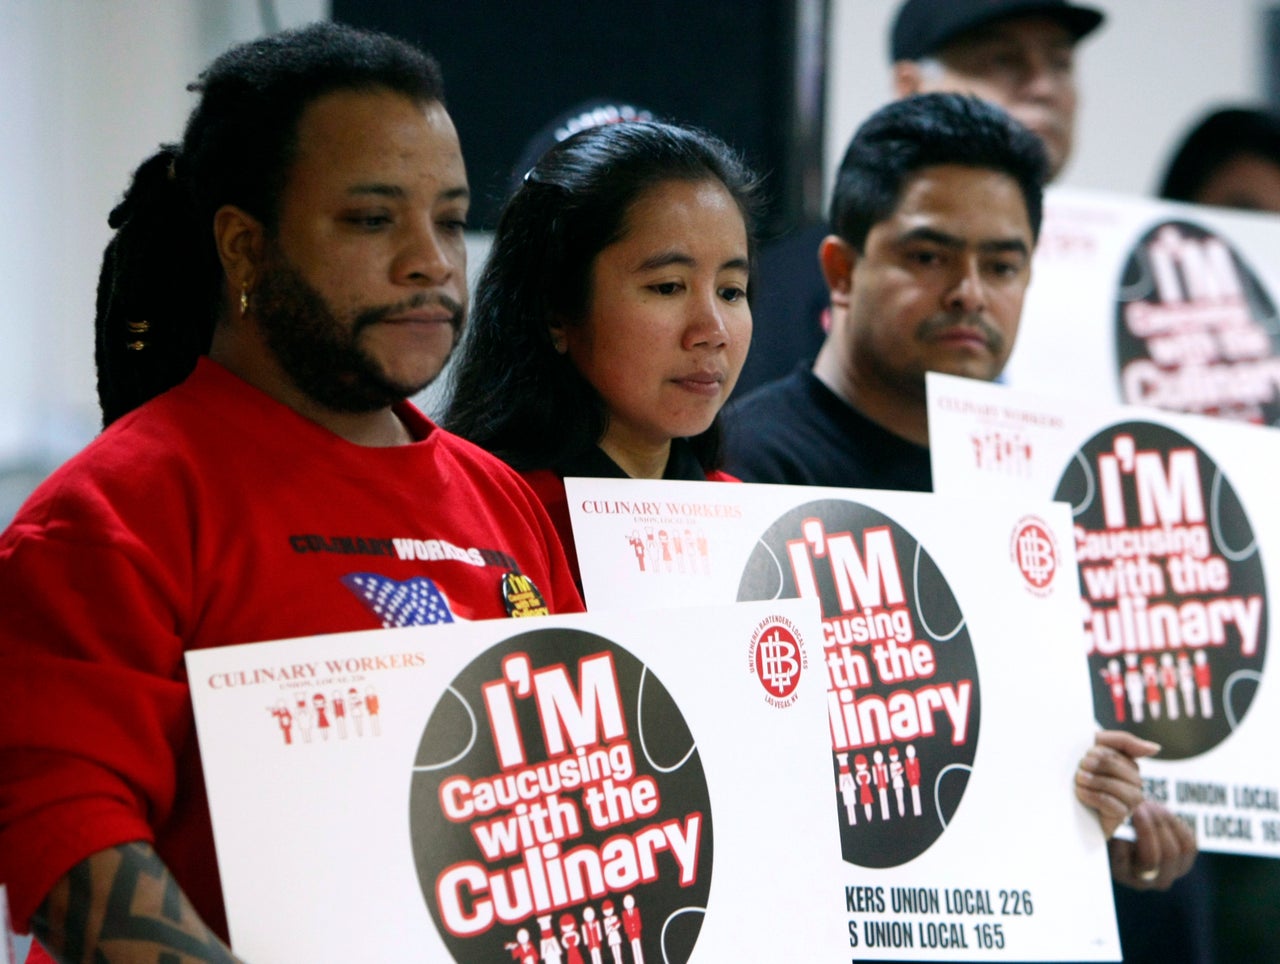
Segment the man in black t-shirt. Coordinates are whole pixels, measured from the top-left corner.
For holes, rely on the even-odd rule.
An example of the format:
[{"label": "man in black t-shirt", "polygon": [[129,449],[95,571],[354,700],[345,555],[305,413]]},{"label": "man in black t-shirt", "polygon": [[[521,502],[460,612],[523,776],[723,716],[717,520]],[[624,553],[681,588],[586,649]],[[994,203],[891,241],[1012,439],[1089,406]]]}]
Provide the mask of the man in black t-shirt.
[{"label": "man in black t-shirt", "polygon": [[990,380],[1000,373],[1011,351],[1030,274],[1031,257],[1040,224],[1046,160],[1041,142],[997,107],[971,96],[929,93],[893,102],[874,114],[854,136],[839,170],[831,208],[831,230],[817,251],[831,299],[831,327],[813,365],[752,393],[734,406],[729,428],[730,470],[747,481],[930,490],[924,374],[933,371]]},{"label": "man in black t-shirt", "polygon": [[[729,471],[746,481],[931,491],[924,373],[934,371],[990,381],[999,375],[1014,344],[1041,218],[1046,159],[1042,142],[997,107],[971,96],[926,93],[891,103],[871,117],[854,136],[839,170],[831,207],[830,230],[817,251],[830,296],[831,326],[814,363],[751,393],[731,408],[726,421]],[[1166,890],[1193,866],[1196,850],[1193,833],[1161,805],[1144,801],[1132,815],[1138,841],[1111,840],[1112,878],[1128,888]],[[1201,959],[1194,945],[1206,943],[1202,893],[1147,895],[1116,889],[1127,959],[1147,960],[1154,945],[1141,918],[1168,919],[1191,960]],[[1125,907],[1133,898],[1145,899],[1129,927]]]}]

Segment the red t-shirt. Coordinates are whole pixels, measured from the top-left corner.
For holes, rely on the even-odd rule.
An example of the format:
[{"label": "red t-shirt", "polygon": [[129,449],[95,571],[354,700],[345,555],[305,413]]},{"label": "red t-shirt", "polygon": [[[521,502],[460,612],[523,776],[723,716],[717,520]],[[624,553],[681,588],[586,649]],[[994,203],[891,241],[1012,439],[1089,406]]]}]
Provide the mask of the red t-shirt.
[{"label": "red t-shirt", "polygon": [[99,850],[137,839],[151,842],[208,924],[225,939],[227,933],[183,658],[190,649],[344,631],[507,616],[506,577],[515,570],[532,581],[553,613],[582,611],[582,604],[553,528],[536,497],[507,466],[477,447],[438,428],[407,403],[396,409],[418,442],[390,448],[358,447],[291,411],[206,358],[186,382],[116,422],[40,487],[0,538],[0,708],[0,880],[8,885],[14,922],[21,929],[50,888],[72,867]]}]

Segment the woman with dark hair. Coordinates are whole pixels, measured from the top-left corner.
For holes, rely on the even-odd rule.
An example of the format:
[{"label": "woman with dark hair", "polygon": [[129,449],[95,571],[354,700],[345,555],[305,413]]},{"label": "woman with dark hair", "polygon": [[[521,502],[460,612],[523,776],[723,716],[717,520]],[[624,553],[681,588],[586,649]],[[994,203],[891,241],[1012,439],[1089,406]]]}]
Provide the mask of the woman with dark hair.
[{"label": "woman with dark hair", "polygon": [[745,360],[751,331],[748,285],[752,251],[751,225],[758,181],[723,143],[706,133],[656,122],[627,122],[586,130],[556,145],[534,165],[504,209],[476,293],[470,328],[454,371],[452,398],[445,425],[503,458],[523,474],[546,504],[577,572],[562,478],[569,476],[730,480],[720,470],[719,410],[727,400]]},{"label": "woman with dark hair", "polygon": [[1200,119],[1185,135],[1170,161],[1159,190],[1160,198],[1253,211],[1280,211],[1280,116],[1266,109],[1247,107],[1230,107],[1215,110]]}]

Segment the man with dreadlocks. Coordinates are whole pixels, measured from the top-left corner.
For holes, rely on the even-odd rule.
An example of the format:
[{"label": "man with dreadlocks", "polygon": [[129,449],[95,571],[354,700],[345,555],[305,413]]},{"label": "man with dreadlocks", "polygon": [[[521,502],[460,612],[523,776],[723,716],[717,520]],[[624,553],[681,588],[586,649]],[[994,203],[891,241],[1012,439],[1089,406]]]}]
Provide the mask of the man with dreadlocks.
[{"label": "man with dreadlocks", "polygon": [[15,922],[61,959],[225,961],[231,957],[182,654],[191,649],[339,631],[582,609],[562,552],[538,501],[501,462],[433,425],[406,400],[436,377],[455,343],[467,301],[463,234],[468,198],[463,162],[434,61],[400,41],[331,24],[319,24],[236,47],[216,60],[193,87],[201,96],[179,145],[166,146],[142,164],[110,223],[117,231],[105,255],[98,297],[97,358],[105,432],[39,488],[0,539],[0,706],[0,880],[8,884]]}]

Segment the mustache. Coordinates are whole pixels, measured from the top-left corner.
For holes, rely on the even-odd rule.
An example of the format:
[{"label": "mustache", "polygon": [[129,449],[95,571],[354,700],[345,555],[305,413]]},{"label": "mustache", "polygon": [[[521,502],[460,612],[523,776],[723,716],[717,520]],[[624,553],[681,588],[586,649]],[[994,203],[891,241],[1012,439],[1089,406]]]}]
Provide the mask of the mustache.
[{"label": "mustache", "polygon": [[456,334],[461,331],[465,318],[465,308],[461,303],[446,294],[421,292],[401,302],[393,304],[363,309],[354,317],[352,335],[357,334],[365,328],[402,313],[432,306],[444,307],[450,314],[450,324]]},{"label": "mustache", "polygon": [[940,332],[957,327],[963,327],[975,329],[980,333],[989,350],[997,352],[1004,347],[1004,335],[982,316],[971,314],[938,314],[930,317],[921,322],[916,331],[917,339],[927,340]]}]

